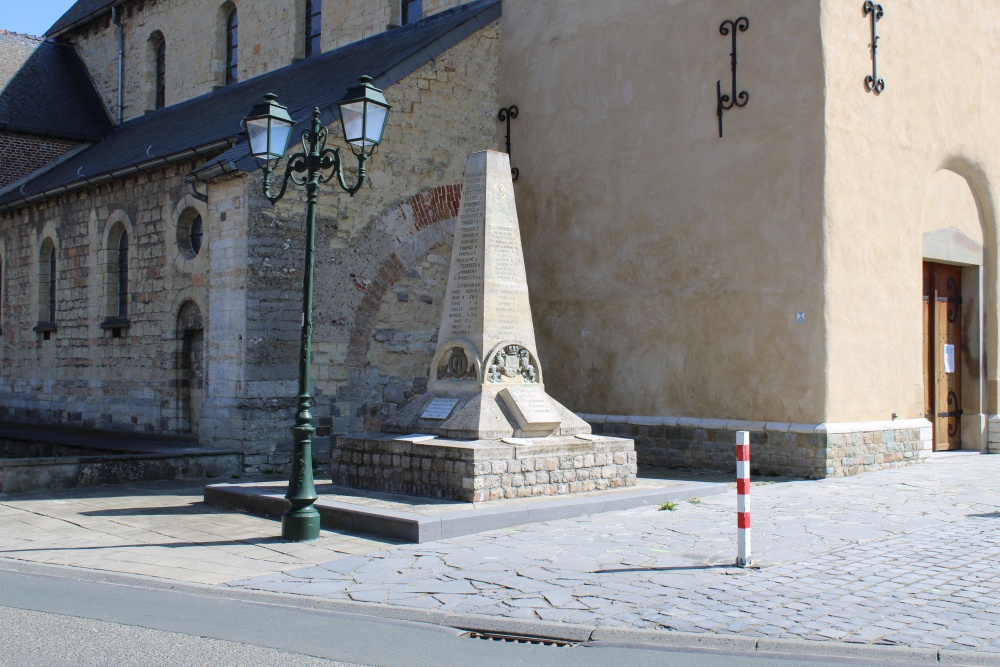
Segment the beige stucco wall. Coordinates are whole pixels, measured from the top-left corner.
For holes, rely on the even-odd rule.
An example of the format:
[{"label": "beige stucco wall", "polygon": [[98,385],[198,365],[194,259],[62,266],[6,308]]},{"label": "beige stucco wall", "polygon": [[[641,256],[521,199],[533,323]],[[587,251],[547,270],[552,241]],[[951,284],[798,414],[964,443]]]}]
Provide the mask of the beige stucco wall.
[{"label": "beige stucco wall", "polygon": [[[826,72],[826,101],[825,262],[829,270],[826,315],[828,335],[827,418],[832,421],[884,420],[896,413],[900,418],[923,416],[921,273],[923,233],[953,227],[985,247],[984,283],[986,359],[996,359],[996,223],[993,204],[999,170],[996,92],[1000,78],[988,55],[995,50],[1000,9],[981,4],[974,13],[960,10],[952,4],[919,0],[885,5],[886,12],[879,24],[878,70],[887,87],[880,96],[866,92],[863,79],[871,72],[870,23],[858,4],[829,0],[822,3],[823,54]],[[983,412],[996,413],[994,389],[984,401]],[[987,380],[996,380],[995,363],[985,373]]]},{"label": "beige stucco wall", "polygon": [[[535,324],[548,391],[573,410],[606,414],[666,415],[802,422],[822,422],[825,407],[823,295],[823,68],[818,3],[813,0],[784,0],[768,4],[767,14],[750,10],[750,30],[739,35],[739,86],[751,94],[748,106],[724,114],[725,138],[719,138],[716,114],[716,80],[730,88],[730,38],[719,35],[720,22],[748,12],[746,3],[693,0],[608,3],[595,0],[505,0],[501,105],[517,104],[521,115],[513,122],[512,164],[521,170],[515,186]],[[796,323],[796,311],[805,311],[805,323]]]}]

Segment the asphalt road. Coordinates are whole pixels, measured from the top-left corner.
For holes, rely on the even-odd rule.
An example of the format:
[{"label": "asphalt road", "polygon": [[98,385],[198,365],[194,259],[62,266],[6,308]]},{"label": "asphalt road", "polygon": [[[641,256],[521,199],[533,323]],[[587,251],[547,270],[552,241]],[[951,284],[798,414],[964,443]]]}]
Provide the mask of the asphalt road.
[{"label": "asphalt road", "polygon": [[180,587],[171,590],[91,581],[85,571],[63,570],[57,575],[39,575],[0,569],[0,664],[5,665],[282,665],[377,665],[381,667],[540,665],[556,667],[584,667],[592,665],[627,665],[631,667],[730,667],[735,664],[757,667],[816,667],[820,665],[891,665],[896,663],[818,657],[754,654],[597,643],[559,647],[475,639],[460,630],[418,623],[233,599],[203,589]]}]

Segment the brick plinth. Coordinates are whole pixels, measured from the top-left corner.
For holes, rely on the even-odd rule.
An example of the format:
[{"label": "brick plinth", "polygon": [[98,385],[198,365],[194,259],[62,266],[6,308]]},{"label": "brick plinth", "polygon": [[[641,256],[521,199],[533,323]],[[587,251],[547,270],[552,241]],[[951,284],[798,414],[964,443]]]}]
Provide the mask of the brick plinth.
[{"label": "brick plinth", "polygon": [[477,502],[481,501],[565,494],[634,486],[636,482],[636,455],[632,440],[613,437],[596,437],[592,440],[569,437],[552,437],[522,441],[529,444],[515,444],[505,441],[414,440],[404,436],[376,433],[339,436],[331,452],[332,483],[372,490]]}]

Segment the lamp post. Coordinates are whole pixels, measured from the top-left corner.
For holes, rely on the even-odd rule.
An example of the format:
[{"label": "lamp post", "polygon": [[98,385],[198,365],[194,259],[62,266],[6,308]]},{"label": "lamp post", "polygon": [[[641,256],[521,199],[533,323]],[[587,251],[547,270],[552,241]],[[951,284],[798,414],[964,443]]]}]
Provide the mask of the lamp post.
[{"label": "lamp post", "polygon": [[313,504],[316,499],[312,462],[312,439],[315,429],[312,424],[310,385],[313,286],[316,207],[320,185],[336,177],[337,185],[353,197],[366,181],[366,163],[380,143],[390,106],[379,89],[374,87],[370,77],[361,76],[357,85],[350,88],[338,104],[345,138],[358,162],[358,180],[352,187],[345,183],[342,158],[338,148],[327,148],[328,129],[321,125],[319,108],[313,110],[310,128],[301,133],[302,150],[294,153],[287,159],[279,191],[272,195],[271,176],[279,167],[287,147],[293,124],[287,108],[279,104],[274,94],[267,94],[264,101],[254,106],[244,122],[252,155],[263,172],[263,195],[273,205],[285,195],[289,181],[305,188],[307,196],[305,266],[303,278],[301,338],[299,361],[298,405],[293,429],[294,443],[290,478],[286,497],[290,504],[282,518],[282,537],[289,541],[305,541],[319,538],[320,516]]}]

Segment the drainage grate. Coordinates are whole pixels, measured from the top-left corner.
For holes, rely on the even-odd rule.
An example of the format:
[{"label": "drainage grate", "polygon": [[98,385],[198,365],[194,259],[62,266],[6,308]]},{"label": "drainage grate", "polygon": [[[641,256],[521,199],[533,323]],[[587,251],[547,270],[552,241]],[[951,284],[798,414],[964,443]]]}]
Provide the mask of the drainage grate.
[{"label": "drainage grate", "polygon": [[577,646],[577,642],[550,638],[534,636],[477,631],[469,631],[466,636],[476,639],[513,643],[552,646],[559,647],[573,647]]}]

